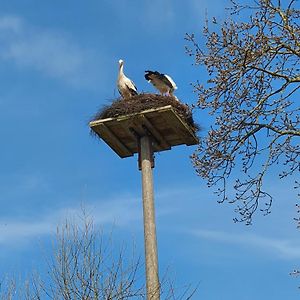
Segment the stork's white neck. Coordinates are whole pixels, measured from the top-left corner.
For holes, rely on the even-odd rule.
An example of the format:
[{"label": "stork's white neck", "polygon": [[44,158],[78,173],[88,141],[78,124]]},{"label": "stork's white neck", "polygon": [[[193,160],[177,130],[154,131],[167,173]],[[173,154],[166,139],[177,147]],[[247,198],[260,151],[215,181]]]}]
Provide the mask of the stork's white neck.
[{"label": "stork's white neck", "polygon": [[123,68],[123,64],[124,63],[120,64],[119,69],[119,73],[120,75],[124,75]]}]

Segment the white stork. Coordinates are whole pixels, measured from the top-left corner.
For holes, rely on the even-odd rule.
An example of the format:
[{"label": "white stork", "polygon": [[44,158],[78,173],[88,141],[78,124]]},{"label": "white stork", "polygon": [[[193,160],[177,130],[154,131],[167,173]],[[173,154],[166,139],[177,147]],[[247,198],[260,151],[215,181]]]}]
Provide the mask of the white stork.
[{"label": "white stork", "polygon": [[121,96],[125,99],[131,98],[130,97],[138,94],[137,91],[137,89],[134,83],[127,77],[125,75],[123,71],[123,69],[124,61],[120,59],[119,62],[119,70],[117,84],[118,89]]},{"label": "white stork", "polygon": [[173,93],[177,88],[177,87],[175,83],[171,77],[165,74],[160,73],[156,71],[152,71],[148,70],[146,71],[145,72],[145,78],[148,82],[152,83],[155,88],[159,90],[162,95],[166,94],[167,95],[172,95],[173,97]]}]

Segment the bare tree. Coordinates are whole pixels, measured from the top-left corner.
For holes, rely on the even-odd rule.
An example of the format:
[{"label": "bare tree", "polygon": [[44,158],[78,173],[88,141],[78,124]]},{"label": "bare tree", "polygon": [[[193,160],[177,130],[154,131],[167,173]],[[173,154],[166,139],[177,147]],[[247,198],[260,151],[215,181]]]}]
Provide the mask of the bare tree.
[{"label": "bare tree", "polygon": [[[144,266],[140,263],[140,259],[135,256],[133,246],[132,252],[125,247],[114,243],[111,235],[106,239],[101,232],[96,229],[92,218],[87,216],[85,211],[79,223],[77,218],[71,221],[67,220],[63,225],[57,227],[57,233],[53,245],[53,250],[50,259],[46,259],[47,263],[47,273],[43,274],[36,272],[23,286],[18,280],[6,278],[0,282],[0,300],[43,300],[47,299],[52,300],[115,300],[138,299],[146,299],[144,280]],[[186,300],[191,299],[196,290],[190,286],[181,288],[175,288],[173,282],[169,281],[170,276],[167,272],[162,280],[160,290],[162,299],[171,300]]]},{"label": "bare tree", "polygon": [[47,273],[36,271],[32,277],[23,284],[20,280],[10,279],[9,276],[0,282],[0,300],[40,300],[44,299],[59,300],[114,300],[137,299],[144,299],[144,283],[141,270],[142,267],[139,260],[135,258],[134,251],[127,250],[125,246],[115,244],[111,236],[107,238],[99,231],[95,229],[93,220],[84,213],[80,223],[77,218],[71,221],[67,220],[63,225],[57,227],[57,233],[53,245],[52,254],[49,259],[45,258]]},{"label": "bare tree", "polygon": [[33,279],[35,299],[39,299],[88,300],[93,299],[116,300],[136,298],[141,298],[144,294],[144,290],[143,285],[137,276],[140,265],[139,260],[135,259],[134,255],[130,258],[126,257],[124,248],[117,247],[110,238],[107,242],[103,242],[103,235],[95,230],[93,220],[84,216],[82,225],[68,221],[62,226],[57,228],[57,235],[52,258],[48,263],[48,277],[43,280]]},{"label": "bare tree", "polygon": [[[196,65],[205,66],[209,76],[208,84],[194,83],[195,92],[199,95],[197,106],[202,109],[207,109],[214,118],[214,124],[200,143],[198,149],[192,156],[193,165],[198,175],[208,180],[208,186],[217,186],[217,192],[220,197],[220,202],[227,201],[236,204],[236,211],[240,214],[234,221],[243,221],[250,225],[255,211],[260,208],[265,214],[269,213],[274,195],[262,188],[267,171],[277,171],[280,178],[298,175],[300,168],[300,126],[299,105],[300,71],[299,67],[300,57],[300,13],[298,0],[251,0],[253,4],[243,5],[233,0],[229,18],[220,23],[213,17],[211,24],[207,21],[203,33],[206,42],[202,47],[193,34],[186,34],[186,40],[190,42],[186,49],[187,54],[193,57]],[[233,184],[234,196],[230,197],[230,182],[233,177],[237,178]]]},{"label": "bare tree", "polygon": [[0,283],[0,299],[3,300],[10,300],[14,299],[14,296],[16,292],[16,284],[14,279],[10,279],[4,278]]}]

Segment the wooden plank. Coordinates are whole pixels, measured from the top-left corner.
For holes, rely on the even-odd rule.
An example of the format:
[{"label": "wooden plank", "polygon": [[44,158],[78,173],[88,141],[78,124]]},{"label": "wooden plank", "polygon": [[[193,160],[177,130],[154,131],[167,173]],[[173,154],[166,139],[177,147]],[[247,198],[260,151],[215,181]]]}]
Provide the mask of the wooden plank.
[{"label": "wooden plank", "polygon": [[[198,143],[198,139],[189,125],[179,116],[171,105],[166,105],[168,106],[150,109],[137,113],[121,116],[114,118],[109,118],[92,121],[90,123],[90,127],[121,157],[126,157],[131,156],[138,151],[138,138],[148,134],[152,135],[155,143],[153,144],[155,152],[167,150],[170,150],[172,146],[184,144],[189,145],[194,145]],[[132,133],[135,132],[138,136]]]},{"label": "wooden plank", "polygon": [[[140,115],[134,115],[130,117],[132,118],[126,119],[128,118],[124,118],[120,121],[119,122],[123,129],[123,130],[127,132],[129,136],[133,137],[136,141],[143,136],[150,134],[153,135],[154,144],[153,147],[154,147],[154,151],[157,152],[170,149],[170,148],[169,144],[166,148],[166,145],[161,145],[160,141],[157,141],[156,137],[152,133],[149,129],[145,127],[145,124],[143,116],[143,115],[138,114]],[[136,145],[135,150],[138,151],[137,144]]]},{"label": "wooden plank", "polygon": [[131,149],[136,153],[138,152],[138,140],[140,135],[136,132],[137,128],[136,127],[133,123],[133,121],[135,118],[135,116],[130,117],[132,118],[126,119],[125,118],[120,121],[118,118],[118,121],[117,121],[127,135],[127,145],[129,144],[131,145]]},{"label": "wooden plank", "polygon": [[145,114],[150,115],[154,113],[167,111],[171,109],[172,109],[172,107],[171,105],[167,105],[167,106],[160,107],[146,110],[140,112],[117,117],[114,119],[117,119],[117,121],[121,121],[126,119],[130,119],[134,116],[143,115]]},{"label": "wooden plank", "polygon": [[192,130],[182,119],[174,110],[172,107],[169,111],[163,115],[167,123],[172,124],[172,125],[176,130],[177,134],[182,138],[182,143],[184,143],[187,145],[194,145],[198,143],[198,139]]},{"label": "wooden plank", "polygon": [[169,144],[161,134],[158,129],[154,127],[145,114],[144,114],[140,116],[140,117],[142,121],[145,125],[148,130],[149,130],[151,134],[156,140],[159,146],[163,148],[165,150],[170,150],[171,148],[170,144]]},{"label": "wooden plank", "polygon": [[110,128],[103,123],[92,127],[92,128],[95,132],[99,134],[99,135],[114,151],[118,153],[118,155],[122,157],[126,157],[133,156],[134,152],[133,152],[124,145],[118,138],[110,129],[108,129]]},{"label": "wooden plank", "polygon": [[119,116],[118,117],[101,119],[92,121],[89,123],[90,127],[93,127],[102,123],[105,123],[113,121],[113,122],[118,121],[122,121],[127,119],[131,119],[134,116],[144,114],[152,114],[152,113],[168,111],[168,110],[172,109],[172,105],[169,105],[161,107],[145,110],[141,112],[130,114]]}]

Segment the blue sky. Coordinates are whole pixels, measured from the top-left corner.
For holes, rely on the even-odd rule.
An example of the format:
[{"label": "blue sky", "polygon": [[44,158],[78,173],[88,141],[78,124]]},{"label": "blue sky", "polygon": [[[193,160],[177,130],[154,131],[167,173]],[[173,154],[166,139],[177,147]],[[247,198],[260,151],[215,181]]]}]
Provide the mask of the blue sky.
[{"label": "blue sky", "polygon": [[[195,103],[197,98],[189,84],[197,80],[207,81],[205,73],[193,66],[192,60],[184,54],[185,32],[196,32],[201,42],[201,31],[207,10],[208,14],[224,18],[226,1],[169,0],[129,1],[92,0],[88,1],[5,1],[1,1],[0,24],[0,136],[1,140],[0,161],[0,279],[9,273],[25,276],[38,267],[43,259],[41,247],[51,239],[57,225],[67,217],[79,213],[82,202],[93,214],[96,224],[107,229],[114,228],[114,239],[121,241],[136,241],[138,253],[143,254],[143,237],[140,174],[137,168],[137,158],[120,159],[109,147],[89,136],[88,120],[102,105],[107,104],[118,95],[115,84],[118,70],[118,59],[125,60],[125,72],[136,84],[139,91],[154,92],[153,88],[143,79],[144,70],[151,69],[167,73],[172,76],[178,86],[177,97],[187,103]],[[292,181],[281,182],[270,173],[265,186],[276,196],[271,215],[264,217],[258,214],[252,226],[232,223],[235,208],[227,204],[218,204],[215,195],[193,171],[189,156],[196,148],[180,146],[168,151],[156,154],[156,166],[154,171],[157,224],[160,269],[162,274],[169,268],[179,287],[188,284],[199,285],[195,299],[299,299],[298,281],[289,277],[289,272],[299,265],[300,257],[299,233],[294,222],[296,195],[290,186]],[[196,112],[195,119],[205,129],[211,126],[205,112]]]}]

